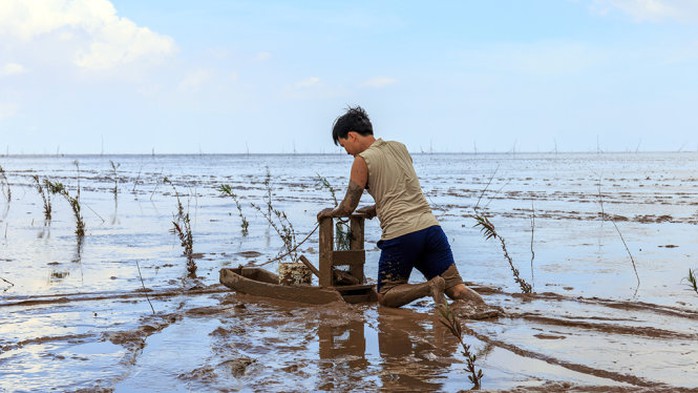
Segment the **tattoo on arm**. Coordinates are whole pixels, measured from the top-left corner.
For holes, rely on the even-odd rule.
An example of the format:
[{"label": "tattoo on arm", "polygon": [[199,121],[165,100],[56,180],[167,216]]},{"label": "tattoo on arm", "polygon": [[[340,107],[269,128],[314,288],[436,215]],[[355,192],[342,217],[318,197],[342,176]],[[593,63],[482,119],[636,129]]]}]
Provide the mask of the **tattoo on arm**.
[{"label": "tattoo on arm", "polygon": [[335,210],[339,216],[348,216],[355,210],[358,205],[364,189],[351,180],[345,196],[343,200]]}]

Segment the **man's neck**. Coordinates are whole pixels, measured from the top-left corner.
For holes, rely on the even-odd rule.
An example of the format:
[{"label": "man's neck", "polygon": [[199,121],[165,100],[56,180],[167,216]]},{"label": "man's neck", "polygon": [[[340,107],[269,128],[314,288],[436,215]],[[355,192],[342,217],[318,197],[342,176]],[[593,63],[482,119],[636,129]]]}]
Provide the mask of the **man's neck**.
[{"label": "man's neck", "polygon": [[376,138],[372,135],[368,135],[366,136],[362,136],[358,141],[362,152],[369,148],[376,140]]}]

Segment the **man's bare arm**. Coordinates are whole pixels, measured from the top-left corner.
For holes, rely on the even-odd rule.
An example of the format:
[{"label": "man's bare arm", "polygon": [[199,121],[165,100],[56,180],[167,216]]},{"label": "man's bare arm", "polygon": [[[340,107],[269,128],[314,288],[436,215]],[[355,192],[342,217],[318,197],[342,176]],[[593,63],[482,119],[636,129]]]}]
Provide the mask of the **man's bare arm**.
[{"label": "man's bare arm", "polygon": [[368,169],[364,159],[360,157],[356,157],[352,167],[349,185],[345,196],[341,203],[334,209],[330,208],[322,210],[317,216],[318,220],[324,217],[343,217],[351,215],[358,205],[367,182],[368,174]]},{"label": "man's bare arm", "polygon": [[350,181],[349,186],[346,193],[344,198],[340,204],[333,210],[332,217],[342,217],[349,216],[355,210],[358,205],[360,200],[363,193],[364,188],[352,181]]},{"label": "man's bare arm", "polygon": [[376,205],[374,204],[375,205],[366,206],[359,209],[355,211],[355,214],[363,215],[366,219],[371,219],[377,215]]}]

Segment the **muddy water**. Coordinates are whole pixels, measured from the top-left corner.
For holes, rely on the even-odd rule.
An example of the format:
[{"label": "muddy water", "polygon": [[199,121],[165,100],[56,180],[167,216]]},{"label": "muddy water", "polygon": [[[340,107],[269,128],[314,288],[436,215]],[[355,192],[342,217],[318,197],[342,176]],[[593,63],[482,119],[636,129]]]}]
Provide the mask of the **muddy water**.
[{"label": "muddy water", "polygon": [[[347,156],[152,156],[0,157],[12,192],[10,203],[0,191],[0,279],[0,391],[365,391],[456,391],[469,388],[465,360],[457,340],[441,325],[429,301],[419,301],[397,311],[372,304],[304,306],[231,292],[217,283],[220,267],[264,263],[282,250],[280,239],[250,203],[264,207],[266,173],[270,174],[274,207],[286,211],[301,239],[314,228],[316,211],[333,203],[329,192],[316,184],[318,172],[339,189],[346,183],[349,163]],[[698,154],[693,153],[649,154],[414,155],[425,191],[452,244],[461,273],[492,304],[505,308],[505,317],[467,322],[465,340],[478,356],[476,365],[484,371],[483,389],[495,391],[694,391],[698,389],[698,294],[689,290],[685,280],[689,268],[698,268],[696,234],[698,219]],[[44,220],[43,201],[33,185],[32,174],[62,182],[74,196],[79,182],[87,235],[77,243],[73,215],[67,202],[60,196],[52,196],[53,220]],[[524,278],[534,285],[536,295],[521,297],[497,242],[483,239],[471,215],[476,205],[490,216]],[[176,209],[175,189],[191,216],[198,278],[186,278],[186,264],[178,239],[170,230]],[[378,224],[369,220],[366,230],[367,276],[376,277]],[[234,202],[215,191],[222,184],[231,184],[250,223],[248,235],[243,235]],[[317,264],[317,236],[312,236],[300,251]],[[114,174],[110,160],[119,166]]]}]

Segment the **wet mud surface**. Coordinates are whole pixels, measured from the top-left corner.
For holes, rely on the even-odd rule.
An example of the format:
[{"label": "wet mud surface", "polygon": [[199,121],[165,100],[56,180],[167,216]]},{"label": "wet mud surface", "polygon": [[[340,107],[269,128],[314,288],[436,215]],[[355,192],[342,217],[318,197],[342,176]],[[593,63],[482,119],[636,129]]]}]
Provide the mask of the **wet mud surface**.
[{"label": "wet mud surface", "polygon": [[[398,310],[371,304],[307,305],[236,293],[218,283],[219,268],[262,264],[283,250],[279,239],[249,203],[261,203],[268,190],[263,184],[267,171],[272,175],[274,206],[285,211],[302,237],[313,229],[315,212],[333,203],[328,191],[317,187],[317,172],[339,188],[344,186],[349,163],[345,157],[325,156],[107,156],[77,157],[0,157],[12,189],[13,201],[0,200],[0,306],[0,391],[168,392],[211,391],[457,391],[470,389],[464,354],[456,338],[444,327],[430,299],[420,300]],[[500,317],[477,320],[463,319],[464,341],[470,345],[484,374],[481,390],[515,392],[690,392],[698,390],[698,295],[688,288],[685,278],[688,268],[697,268],[698,180],[691,169],[698,164],[696,154],[557,155],[416,155],[415,163],[426,193],[450,240],[462,276],[491,304],[505,310]],[[77,183],[75,159],[79,159],[81,194],[87,233],[81,244],[76,243],[72,213],[66,201],[54,196],[54,219],[44,221],[41,198],[32,186],[32,173],[63,182],[74,193]],[[176,204],[173,188],[161,180],[168,176],[191,214],[198,277],[186,278],[186,262],[177,237],[169,231]],[[534,285],[534,295],[521,295],[497,244],[482,237],[471,216],[476,205],[486,212],[504,238],[523,277]],[[370,220],[366,227],[367,277],[376,277],[378,224]],[[243,236],[235,203],[215,191],[220,184],[232,184],[250,223],[249,234]],[[300,251],[317,264],[317,237],[311,238]],[[116,196],[109,159],[120,163]],[[628,252],[637,264],[640,286],[636,281]],[[277,262],[264,267],[276,273]],[[626,249],[611,219],[628,245]],[[413,282],[424,279],[415,272]]]}]

